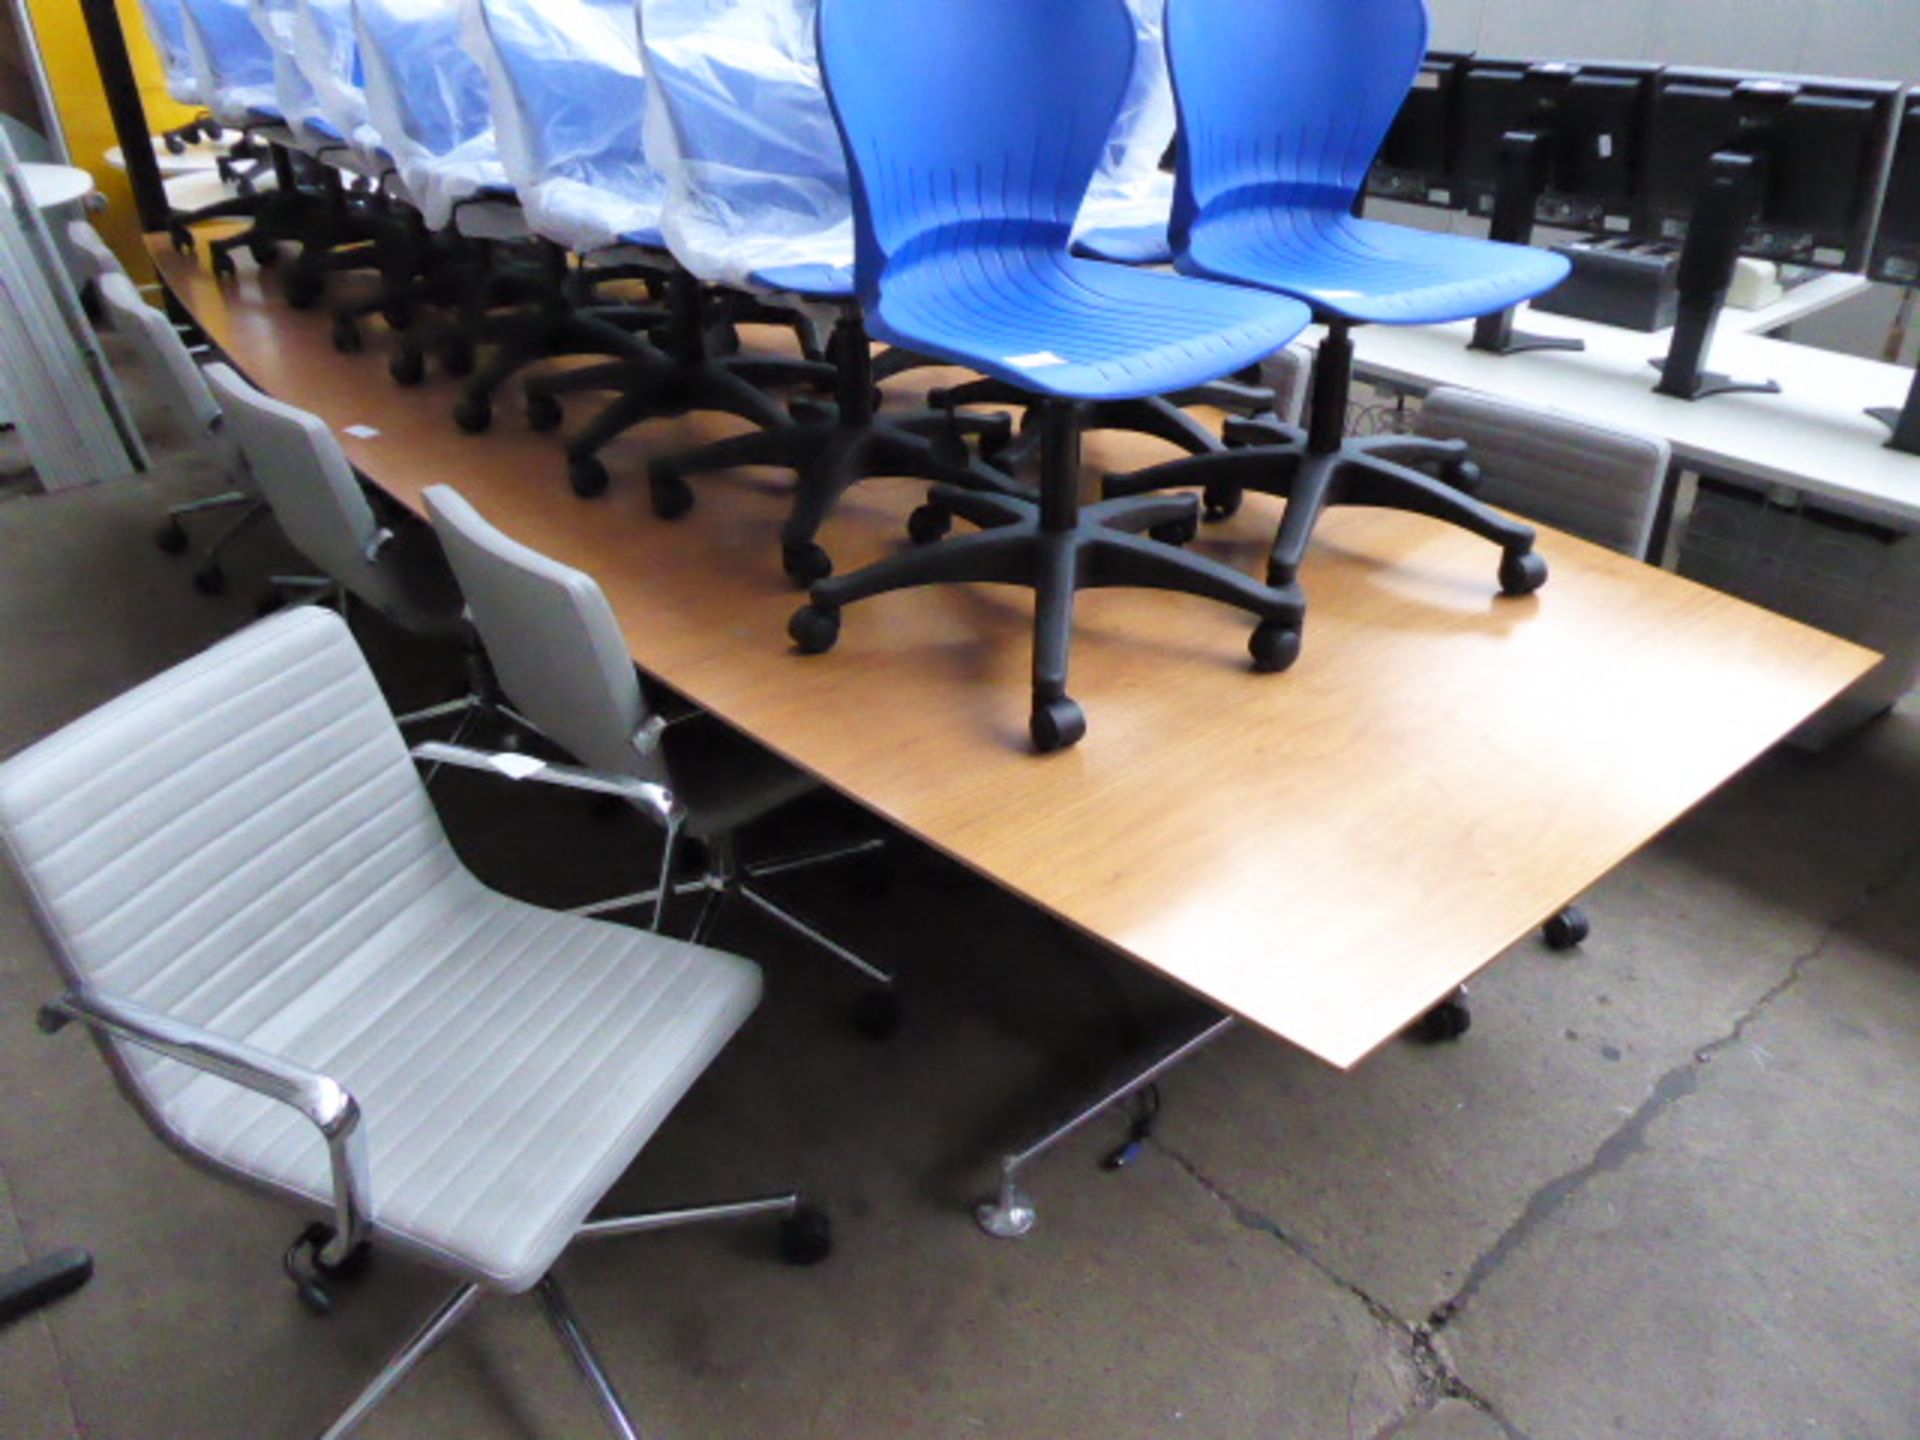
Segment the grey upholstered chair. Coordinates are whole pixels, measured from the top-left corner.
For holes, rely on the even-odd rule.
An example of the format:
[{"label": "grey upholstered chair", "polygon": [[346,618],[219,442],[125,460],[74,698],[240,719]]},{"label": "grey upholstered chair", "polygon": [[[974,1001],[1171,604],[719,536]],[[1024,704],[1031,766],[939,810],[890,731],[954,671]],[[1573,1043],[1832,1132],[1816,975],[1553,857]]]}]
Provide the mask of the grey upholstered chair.
[{"label": "grey upholstered chair", "polygon": [[1670,446],[1662,439],[1600,428],[1562,414],[1521,405],[1458,388],[1439,388],[1429,394],[1414,424],[1420,436],[1467,442],[1481,476],[1475,494],[1484,501],[1635,557],[1646,557],[1671,457]]},{"label": "grey upholstered chair", "polygon": [[[94,283],[106,321],[115,334],[125,338],[134,351],[156,407],[184,429],[205,458],[231,479],[241,474],[237,454],[223,433],[223,415],[196,361],[167,315],[144,301],[130,279],[123,272],[100,275]],[[185,554],[192,542],[183,522],[190,516],[238,509],[239,515],[207,545],[193,579],[196,588],[207,594],[222,594],[227,582],[219,557],[233,541],[267,515],[267,507],[254,493],[238,487],[172,507],[155,540],[169,554]]]},{"label": "grey upholstered chair", "polygon": [[[41,1013],[45,1029],[77,1021],[91,1028],[126,1095],[161,1139],[198,1163],[317,1216],[288,1259],[309,1303],[324,1309],[329,1282],[352,1272],[370,1244],[403,1252],[458,1279],[458,1288],[324,1435],[343,1438],[487,1293],[535,1292],[618,1436],[636,1434],[551,1271],[570,1243],[719,1219],[780,1214],[788,1259],[821,1259],[829,1243],[824,1217],[790,1194],[641,1216],[586,1218],[759,1001],[760,972],[746,960],[644,931],[542,910],[489,890],[466,869],[449,843],[374,680],[343,621],[319,607],[299,607],[259,623],[116,700],[0,766],[0,836],[63,973],[67,992]],[[661,786],[512,758],[501,774],[616,793],[671,820],[679,811]]]},{"label": "grey upholstered chair", "polygon": [[[686,834],[701,845],[708,861],[704,875],[675,885],[676,893],[704,893],[704,903],[691,935],[697,942],[707,934],[720,901],[735,895],[876,983],[855,1012],[862,1029],[883,1034],[897,1019],[891,976],[815,929],[764,892],[754,881],[874,852],[883,843],[877,840],[760,864],[742,863],[736,837],[744,827],[816,788],[814,780],[702,713],[670,723],[651,710],[638,681],[626,639],[604,593],[594,579],[517,542],[491,525],[457,490],[437,485],[423,495],[506,700],[539,732],[591,767],[671,786],[686,809]],[[586,908],[588,914],[667,898],[650,891]]]}]

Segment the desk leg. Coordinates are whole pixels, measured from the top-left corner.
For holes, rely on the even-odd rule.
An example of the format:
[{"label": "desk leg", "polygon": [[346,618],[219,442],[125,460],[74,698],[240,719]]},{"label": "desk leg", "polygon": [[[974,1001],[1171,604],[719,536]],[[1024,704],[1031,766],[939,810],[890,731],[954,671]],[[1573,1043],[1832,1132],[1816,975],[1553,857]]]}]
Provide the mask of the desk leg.
[{"label": "desk leg", "polygon": [[1644,560],[1657,568],[1662,567],[1671,533],[1674,515],[1685,471],[1676,459],[1669,464],[1657,502],[1654,519],[1649,535]]},{"label": "desk leg", "polygon": [[1238,1023],[1236,1017],[1224,1016],[1207,1023],[1200,1031],[1173,1046],[1141,1070],[1134,1073],[1073,1116],[1021,1150],[1002,1156],[1000,1184],[996,1198],[980,1202],[975,1208],[976,1221],[985,1232],[998,1238],[1019,1238],[1031,1230],[1038,1216],[1030,1196],[1017,1182],[1018,1171],[1111,1108],[1127,1100],[1231,1030]]}]

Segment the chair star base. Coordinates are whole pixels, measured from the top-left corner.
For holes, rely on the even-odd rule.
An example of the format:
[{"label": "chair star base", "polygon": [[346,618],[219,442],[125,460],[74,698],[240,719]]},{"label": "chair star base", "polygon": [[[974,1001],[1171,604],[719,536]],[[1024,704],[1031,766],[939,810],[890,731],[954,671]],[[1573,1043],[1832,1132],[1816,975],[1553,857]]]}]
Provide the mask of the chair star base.
[{"label": "chair star base", "polygon": [[1206,557],[1191,555],[1139,532],[1156,531],[1171,537],[1190,532],[1198,517],[1195,502],[1188,496],[1117,499],[1081,509],[1077,497],[1080,440],[1078,407],[1072,402],[1047,401],[1042,412],[1045,435],[1042,490],[1039,501],[937,485],[911,527],[916,540],[931,541],[943,532],[948,514],[982,527],[978,533],[936,542],[813,586],[810,603],[793,616],[788,631],[803,654],[822,653],[836,643],[843,607],[884,593],[928,584],[1001,582],[1035,590],[1030,737],[1041,754],[1072,746],[1085,734],[1085,714],[1066,692],[1075,596],[1080,589],[1131,586],[1199,595],[1251,611],[1262,619],[1250,646],[1257,671],[1282,671],[1295,659],[1304,606],[1295,586],[1267,586]]}]

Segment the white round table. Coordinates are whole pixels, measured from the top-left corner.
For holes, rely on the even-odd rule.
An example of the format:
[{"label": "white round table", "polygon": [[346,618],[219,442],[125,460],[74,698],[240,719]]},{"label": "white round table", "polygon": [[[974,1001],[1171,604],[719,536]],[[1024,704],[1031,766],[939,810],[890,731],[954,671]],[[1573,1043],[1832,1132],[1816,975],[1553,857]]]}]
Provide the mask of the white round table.
[{"label": "white round table", "polygon": [[95,189],[94,181],[86,171],[70,166],[53,164],[23,163],[19,167],[33,203],[44,212],[81,201]]},{"label": "white round table", "polygon": [[[210,142],[201,142],[176,155],[165,148],[164,143],[156,140],[153,146],[157,167],[164,178],[205,171],[210,172],[217,168],[220,149]],[[118,144],[106,150],[103,157],[108,165],[117,170],[126,170],[125,154]]]}]

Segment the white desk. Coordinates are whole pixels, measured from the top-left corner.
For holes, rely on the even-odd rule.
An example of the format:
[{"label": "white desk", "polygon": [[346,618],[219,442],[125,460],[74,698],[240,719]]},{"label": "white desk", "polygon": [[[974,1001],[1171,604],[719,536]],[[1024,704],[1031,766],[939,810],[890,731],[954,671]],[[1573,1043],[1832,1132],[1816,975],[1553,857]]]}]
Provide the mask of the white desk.
[{"label": "white desk", "polygon": [[[1504,357],[1468,350],[1471,324],[1425,327],[1369,326],[1354,331],[1358,369],[1364,376],[1418,393],[1448,384],[1575,416],[1599,425],[1663,437],[1671,443],[1677,463],[1696,472],[1786,487],[1864,509],[1893,523],[1920,527],[1920,457],[1889,450],[1886,429],[1863,413],[1868,406],[1902,406],[1912,382],[1911,370],[1740,332],[1730,313],[1709,354],[1712,368],[1742,377],[1774,379],[1784,388],[1780,395],[1728,395],[1692,403],[1654,393],[1656,373],[1649,361],[1666,353],[1668,331],[1649,335],[1526,310],[1518,328],[1542,334],[1576,336],[1588,342],[1585,352],[1534,352]],[[1772,308],[1749,313],[1775,325]]]}]

